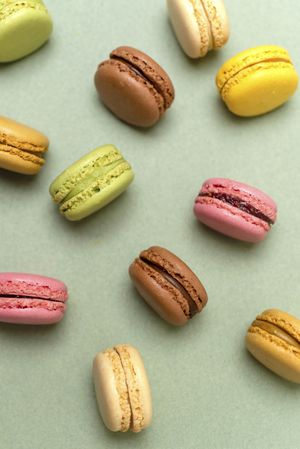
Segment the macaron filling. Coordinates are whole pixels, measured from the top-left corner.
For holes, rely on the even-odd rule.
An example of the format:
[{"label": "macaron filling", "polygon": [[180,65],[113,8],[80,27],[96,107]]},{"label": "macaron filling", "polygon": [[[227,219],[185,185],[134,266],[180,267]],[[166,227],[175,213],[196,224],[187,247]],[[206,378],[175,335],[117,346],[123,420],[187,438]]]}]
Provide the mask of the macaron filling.
[{"label": "macaron filling", "polygon": [[284,341],[284,342],[297,348],[300,349],[300,342],[298,341],[285,330],[278,326],[273,323],[268,322],[260,319],[256,319],[252,324],[252,326],[261,329],[269,334],[277,337]]},{"label": "macaron filling", "polygon": [[186,300],[188,304],[189,308],[189,318],[191,318],[196,314],[199,312],[198,306],[197,305],[189,293],[183,285],[176,279],[165,270],[165,269],[144,257],[140,257],[141,260],[147,265],[163,276],[164,279],[168,282],[174,287],[179,290],[182,295]]},{"label": "macaron filling", "polygon": [[274,220],[266,215],[262,212],[253,206],[248,202],[241,199],[235,196],[224,193],[216,192],[200,192],[198,198],[213,198],[228,204],[259,219],[263,220],[265,222],[269,225],[274,224]]}]

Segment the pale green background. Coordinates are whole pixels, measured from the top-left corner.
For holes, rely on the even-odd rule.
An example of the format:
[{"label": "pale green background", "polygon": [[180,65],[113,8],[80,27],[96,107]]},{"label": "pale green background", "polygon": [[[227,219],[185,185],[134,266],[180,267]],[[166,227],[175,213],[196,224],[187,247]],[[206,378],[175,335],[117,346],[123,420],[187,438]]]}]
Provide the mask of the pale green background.
[{"label": "pale green background", "polygon": [[[35,54],[21,61],[0,67],[0,91],[1,113],[33,126],[48,134],[51,144],[45,167],[39,176],[31,178],[0,171],[1,224],[0,271],[26,271],[61,278],[69,285],[70,297],[68,313],[59,325],[51,327],[26,327],[0,324],[0,449],[200,449],[299,449],[300,387],[280,379],[255,362],[244,349],[244,333],[254,316],[265,308],[278,307],[300,316],[299,275],[300,254],[298,232],[300,224],[299,191],[299,139],[300,93],[283,108],[264,117],[246,120],[233,117],[219,100],[214,83],[215,74],[223,61],[243,49],[262,44],[278,44],[288,48],[300,71],[299,39],[300,8],[298,0],[227,0],[232,29],[231,40],[224,49],[197,62],[187,59],[178,46],[168,22],[165,2],[161,0],[79,0],[75,2],[48,0],[56,28],[50,42]],[[132,128],[114,118],[98,101],[92,78],[98,63],[115,47],[125,44],[135,46],[151,55],[167,69],[176,87],[176,101],[161,124],[147,131]],[[97,410],[91,378],[91,363],[96,352],[116,343],[130,342],[139,348],[144,358],[153,390],[154,416],[152,428],[140,434],[113,434],[105,429]],[[80,223],[70,223],[60,216],[48,193],[48,185],[59,172],[86,152],[108,142],[117,145],[134,167],[137,178],[126,194],[98,214]],[[205,311],[182,329],[172,328],[157,317],[136,294],[127,275],[128,266],[139,251],[153,244],[165,246],[183,258],[199,275],[208,291],[209,301]],[[255,246],[239,243],[208,230],[197,223],[192,213],[193,201],[203,181],[211,176],[225,176],[252,184],[272,195],[280,207],[278,222],[264,243]]]}]

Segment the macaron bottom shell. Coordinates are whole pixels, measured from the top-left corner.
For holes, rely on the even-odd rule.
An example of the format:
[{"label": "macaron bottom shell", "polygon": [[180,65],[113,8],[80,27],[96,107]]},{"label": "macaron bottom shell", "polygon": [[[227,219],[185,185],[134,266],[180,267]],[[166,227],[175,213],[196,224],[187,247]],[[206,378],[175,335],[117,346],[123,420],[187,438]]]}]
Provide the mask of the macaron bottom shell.
[{"label": "macaron bottom shell", "polygon": [[52,31],[52,21],[46,10],[41,8],[27,8],[26,5],[24,7],[14,12],[9,16],[5,18],[1,24],[0,31],[0,63],[11,62],[22,58],[37,50],[40,47],[47,41]]},{"label": "macaron bottom shell", "polygon": [[212,229],[220,233],[229,237],[250,243],[257,243],[264,240],[270,228],[267,224],[258,224],[258,219],[256,222],[247,217],[248,218],[243,218],[242,214],[237,212],[235,213],[231,210],[227,210],[225,206],[221,205],[217,202],[209,204],[202,204],[196,202],[194,206],[194,213],[200,222]]},{"label": "macaron bottom shell", "polygon": [[275,109],[286,103],[291,96],[295,93],[298,85],[298,76],[294,68],[291,64],[282,62],[276,62],[272,63],[269,62],[257,64],[242,71],[228,81],[222,92],[222,96],[229,110],[235,114],[242,117],[250,117],[262,115]]},{"label": "macaron bottom shell", "polygon": [[63,317],[66,310],[66,306],[64,303],[53,301],[41,300],[37,298],[24,298],[20,297],[13,300],[10,298],[0,298],[0,322],[15,324],[38,325],[48,325],[58,323]]}]

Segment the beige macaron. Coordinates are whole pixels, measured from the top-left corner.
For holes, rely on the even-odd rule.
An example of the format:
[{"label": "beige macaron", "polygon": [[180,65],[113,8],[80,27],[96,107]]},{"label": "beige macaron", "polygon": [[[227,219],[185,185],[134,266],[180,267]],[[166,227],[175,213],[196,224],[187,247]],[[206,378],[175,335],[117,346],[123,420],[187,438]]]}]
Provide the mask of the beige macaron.
[{"label": "beige macaron", "polygon": [[19,123],[6,117],[0,116],[0,168],[2,168],[15,172],[28,175],[36,175],[44,164],[43,153],[47,152],[49,142],[46,136],[38,131],[25,125]]},{"label": "beige macaron", "polygon": [[114,432],[120,431],[124,432],[131,430],[134,432],[139,432],[150,425],[152,417],[152,404],[150,387],[144,365],[140,354],[133,346],[124,344],[115,346],[97,354],[94,360],[93,367],[93,376],[99,410],[103,420],[107,428]]},{"label": "beige macaron", "polygon": [[275,309],[271,309],[265,311],[257,317],[248,330],[246,337],[246,345],[251,354],[260,362],[268,368],[280,376],[292,382],[300,383],[300,320],[292,316],[285,312]]},{"label": "beige macaron", "polygon": [[223,0],[167,0],[168,9],[171,22],[176,36],[182,48],[187,55],[192,58],[198,58],[203,57],[211,50],[222,48],[228,40],[230,31],[228,18]]}]

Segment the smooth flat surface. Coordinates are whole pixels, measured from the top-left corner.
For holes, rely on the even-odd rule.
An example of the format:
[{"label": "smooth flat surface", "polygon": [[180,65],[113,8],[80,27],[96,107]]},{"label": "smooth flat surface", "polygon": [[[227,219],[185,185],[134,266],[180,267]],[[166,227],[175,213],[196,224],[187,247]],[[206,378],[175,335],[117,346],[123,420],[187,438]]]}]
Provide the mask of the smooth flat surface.
[{"label": "smooth flat surface", "polygon": [[[69,308],[63,322],[53,327],[26,327],[0,324],[0,449],[171,449],[298,449],[300,438],[299,415],[300,387],[280,379],[255,362],[245,350],[244,337],[248,326],[258,313],[268,308],[280,308],[300,318],[299,285],[300,254],[298,233],[300,222],[299,195],[299,134],[300,92],[284,107],[266,116],[253,119],[239,119],[230,114],[220,102],[214,82],[215,74],[225,60],[245,48],[265,44],[278,44],[287,48],[300,72],[299,36],[296,32],[299,26],[300,14],[298,0],[244,2],[228,0],[227,6],[232,28],[231,39],[224,49],[197,62],[190,61],[181,51],[168,24],[165,1],[113,0],[104,2],[79,0],[73,6],[68,2],[49,0],[47,5],[54,19],[54,33],[49,43],[35,54],[21,61],[0,67],[1,113],[44,132],[51,141],[44,170],[35,179],[0,171],[1,238],[0,271],[25,271],[62,279],[69,286]],[[97,64],[119,45],[132,45],[148,53],[164,66],[174,82],[177,97],[166,117],[158,126],[147,131],[138,130],[118,121],[99,103],[92,81]],[[131,343],[139,349],[145,362],[153,392],[154,419],[152,427],[141,434],[114,435],[105,429],[98,414],[91,373],[93,356],[100,350],[118,343]],[[70,223],[60,216],[48,193],[48,186],[62,170],[85,153],[105,143],[114,143],[133,166],[137,177],[125,194],[97,214],[79,223]],[[184,260],[199,276],[209,295],[208,303],[202,314],[180,329],[172,328],[157,317],[134,291],[126,270],[139,251],[152,245],[165,246]],[[192,213],[193,201],[203,181],[210,177],[228,177],[256,186],[277,200],[279,211],[278,222],[265,241],[256,246],[239,243],[208,230],[198,224]]]}]

